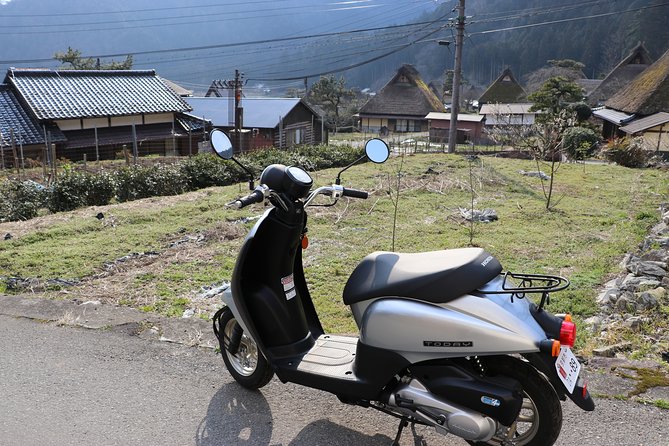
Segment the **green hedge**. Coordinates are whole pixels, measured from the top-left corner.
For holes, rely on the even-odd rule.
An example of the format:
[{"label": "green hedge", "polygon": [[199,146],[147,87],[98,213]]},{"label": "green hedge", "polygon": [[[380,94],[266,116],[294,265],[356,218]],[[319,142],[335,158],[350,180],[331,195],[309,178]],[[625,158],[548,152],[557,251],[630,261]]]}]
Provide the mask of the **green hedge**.
[{"label": "green hedge", "polygon": [[[51,188],[46,189],[36,183],[8,180],[0,184],[0,221],[26,220],[36,216],[40,208],[45,207],[52,212],[68,211],[81,207],[108,204],[115,198],[119,203],[153,196],[174,195],[207,187],[231,185],[248,179],[247,174],[234,162],[220,159],[212,154],[199,154],[174,164],[155,164],[151,166],[141,166],[125,167],[116,171],[104,171],[97,173],[82,172],[67,168]],[[289,150],[267,149],[240,155],[237,160],[254,172],[256,179],[267,165],[276,163],[299,166],[309,171],[334,167],[343,167],[360,158],[364,152],[361,148],[322,146],[300,146]]]}]

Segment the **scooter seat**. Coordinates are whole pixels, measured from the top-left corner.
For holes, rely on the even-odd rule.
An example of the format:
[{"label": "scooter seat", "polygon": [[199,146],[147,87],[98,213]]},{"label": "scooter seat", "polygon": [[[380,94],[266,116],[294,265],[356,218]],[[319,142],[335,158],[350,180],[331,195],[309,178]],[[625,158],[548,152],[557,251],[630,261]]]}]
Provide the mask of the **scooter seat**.
[{"label": "scooter seat", "polygon": [[419,253],[375,252],[365,257],[354,270],[347,282],[343,292],[344,303],[348,305],[380,297],[405,297],[433,303],[444,303],[477,289],[500,274],[502,267],[498,260],[481,248],[463,248]]}]

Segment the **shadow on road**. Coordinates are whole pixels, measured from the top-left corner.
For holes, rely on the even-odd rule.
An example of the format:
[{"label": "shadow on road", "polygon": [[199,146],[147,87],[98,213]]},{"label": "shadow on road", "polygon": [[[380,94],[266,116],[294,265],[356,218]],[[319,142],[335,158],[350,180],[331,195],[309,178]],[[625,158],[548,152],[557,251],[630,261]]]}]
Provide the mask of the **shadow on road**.
[{"label": "shadow on road", "polygon": [[[221,388],[211,400],[205,417],[198,427],[195,439],[196,446],[237,446],[250,445],[259,446],[270,445],[272,435],[273,417],[268,403],[262,393],[247,390],[234,383],[229,383]],[[381,434],[368,435],[324,419],[320,419],[307,424],[287,446],[311,446],[315,445],[328,446],[354,445],[375,446],[389,446],[393,439]],[[423,444],[421,436],[414,433],[414,445],[419,446]],[[282,443],[273,443],[272,446],[282,446]],[[408,429],[405,435],[412,435]]]}]

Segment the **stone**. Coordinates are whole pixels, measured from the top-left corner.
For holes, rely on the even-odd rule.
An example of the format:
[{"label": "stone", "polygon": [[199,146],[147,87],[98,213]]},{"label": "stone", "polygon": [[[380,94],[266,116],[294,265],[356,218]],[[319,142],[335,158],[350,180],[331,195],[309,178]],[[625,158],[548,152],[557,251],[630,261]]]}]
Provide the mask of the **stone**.
[{"label": "stone", "polygon": [[604,347],[593,349],[593,353],[595,356],[606,357],[614,357],[616,353],[627,350],[631,349],[632,345],[629,341],[621,343]]},{"label": "stone", "polygon": [[601,316],[596,315],[588,318],[584,320],[584,322],[588,327],[589,331],[590,331],[594,333],[599,332],[601,327],[604,320]]},{"label": "stone", "polygon": [[195,311],[192,309],[186,309],[183,313],[182,318],[191,318],[195,315]]},{"label": "stone", "polygon": [[660,287],[655,289],[638,293],[635,294],[636,300],[635,298],[637,308],[642,311],[651,310],[659,306],[659,302],[662,301],[666,294],[666,290]]},{"label": "stone", "polygon": [[634,255],[628,254],[625,258],[621,263],[621,267],[622,267],[628,271],[628,272],[633,273],[633,269],[640,260],[640,258]]},{"label": "stone", "polygon": [[669,252],[666,250],[655,249],[646,253],[641,256],[641,260],[646,261],[652,261],[659,262],[665,265],[665,270],[668,260],[669,262]]},{"label": "stone", "polygon": [[607,289],[601,293],[596,299],[596,302],[601,306],[611,306],[615,304],[621,291],[615,288],[613,289]]},{"label": "stone", "polygon": [[636,309],[636,303],[624,295],[623,294],[618,300],[615,305],[615,309],[620,312],[634,312]]},{"label": "stone", "polygon": [[662,220],[664,224],[669,225],[669,210],[662,215]]},{"label": "stone", "polygon": [[632,274],[628,274],[623,280],[620,286],[621,290],[634,292],[639,291],[644,291],[650,289],[655,288],[661,284],[660,280],[655,277],[649,276],[636,276]]},{"label": "stone", "polygon": [[640,261],[631,266],[631,272],[638,276],[652,276],[661,278],[667,276],[666,263],[650,261]]},{"label": "stone", "polygon": [[640,331],[642,323],[644,322],[643,318],[642,318],[638,316],[633,316],[624,321],[624,326],[628,328],[629,328],[634,331]]}]

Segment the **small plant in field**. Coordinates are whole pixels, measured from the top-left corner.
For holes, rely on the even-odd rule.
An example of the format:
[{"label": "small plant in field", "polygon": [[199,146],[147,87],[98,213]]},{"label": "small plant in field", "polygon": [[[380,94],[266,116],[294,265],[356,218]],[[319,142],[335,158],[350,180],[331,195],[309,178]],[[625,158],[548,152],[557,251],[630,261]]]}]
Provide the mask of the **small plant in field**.
[{"label": "small plant in field", "polygon": [[643,140],[640,138],[629,139],[631,138],[616,138],[607,143],[602,152],[605,158],[622,166],[635,168],[636,167],[644,167],[654,155],[651,151],[647,150],[643,147]]}]

